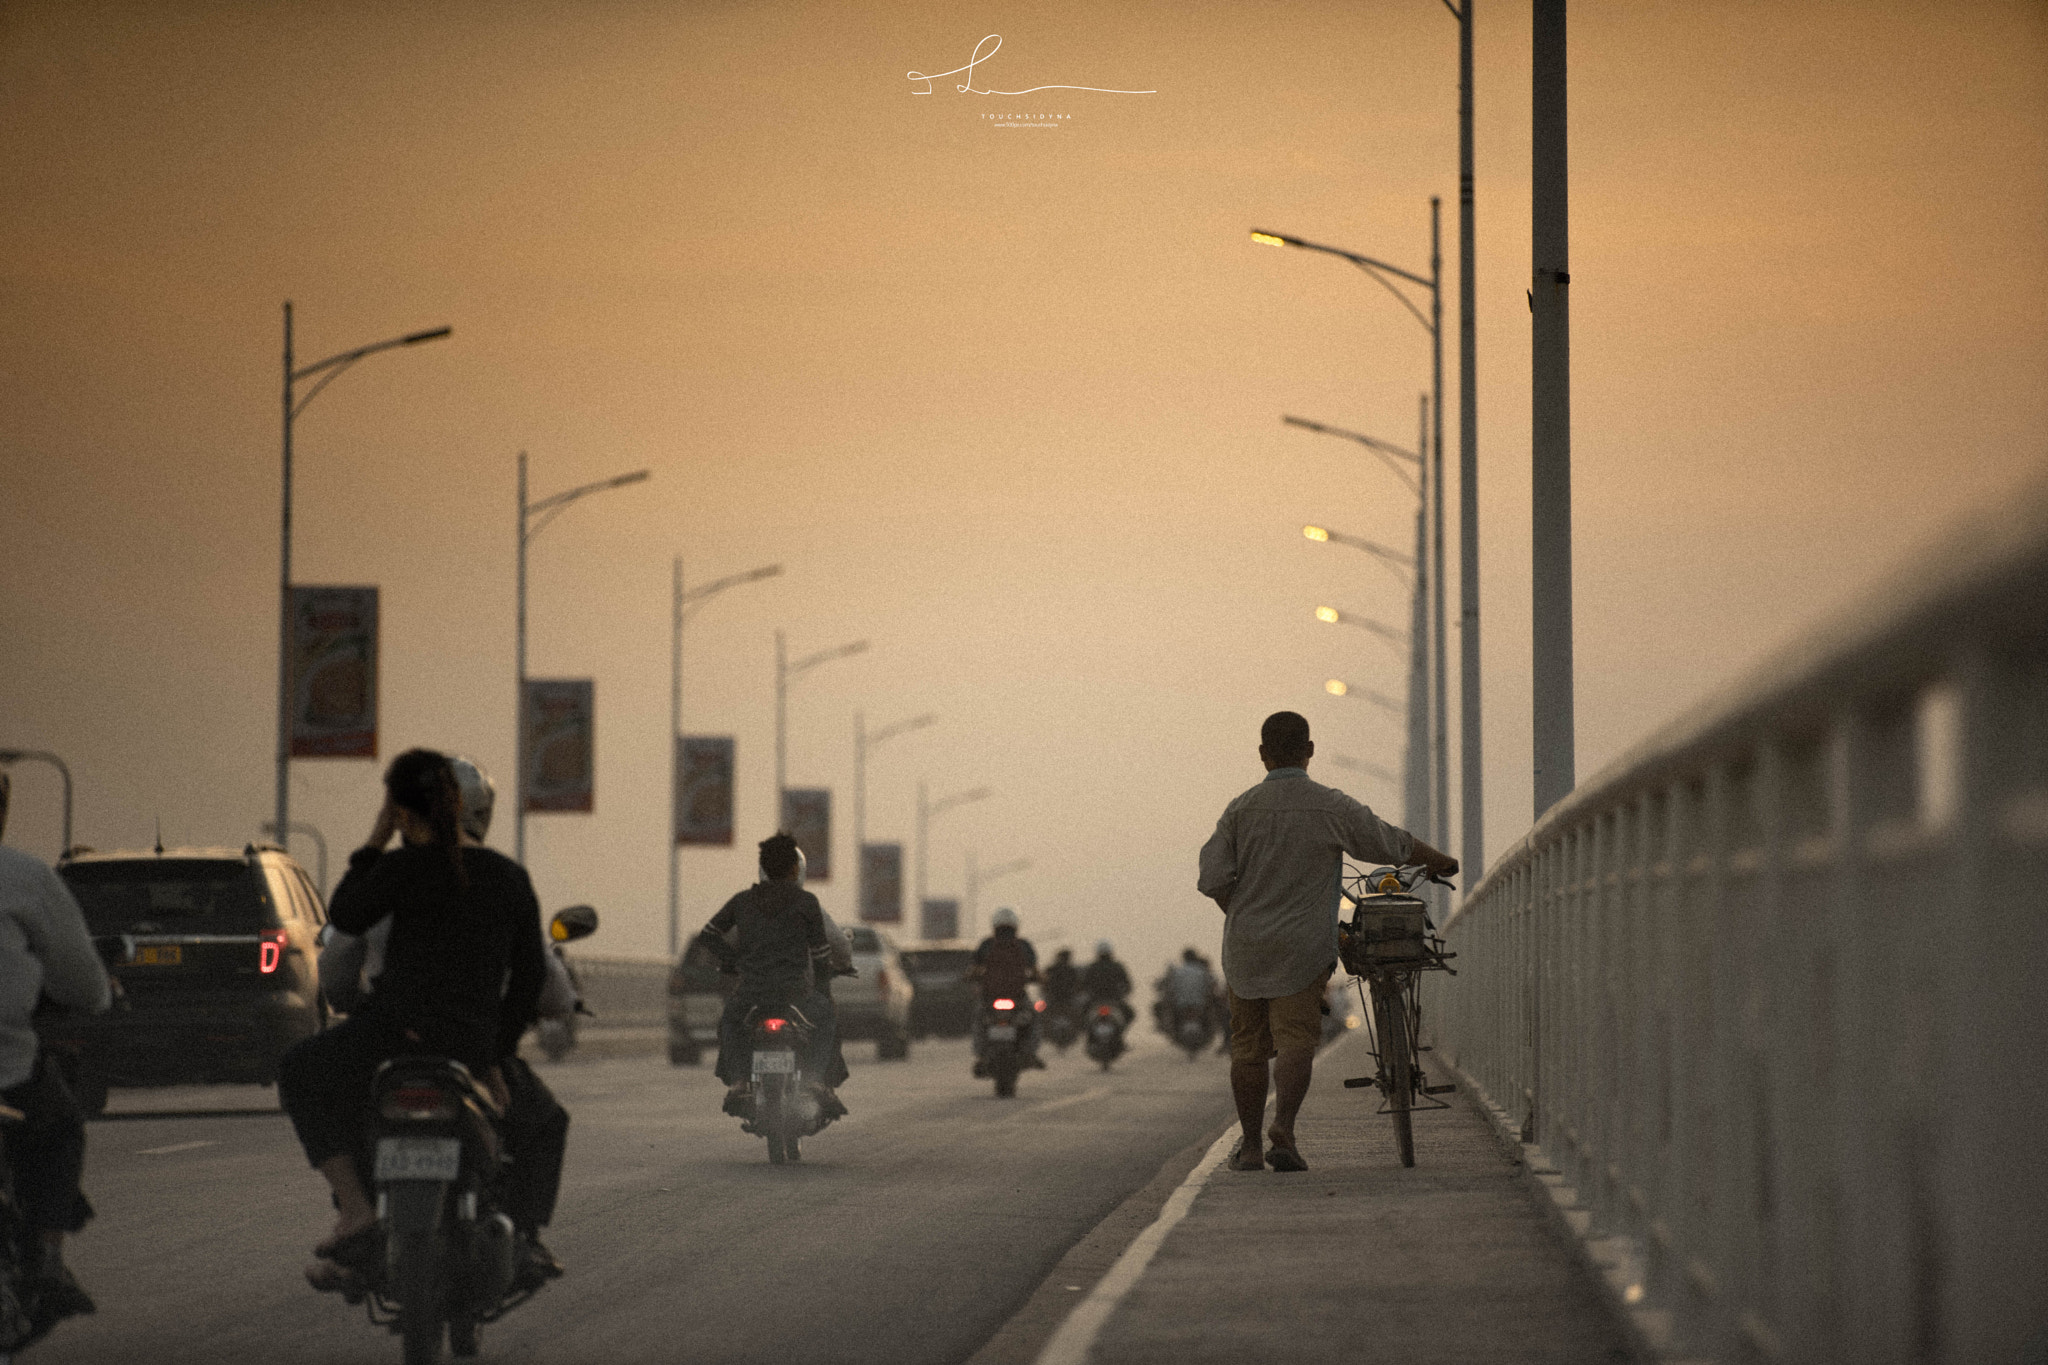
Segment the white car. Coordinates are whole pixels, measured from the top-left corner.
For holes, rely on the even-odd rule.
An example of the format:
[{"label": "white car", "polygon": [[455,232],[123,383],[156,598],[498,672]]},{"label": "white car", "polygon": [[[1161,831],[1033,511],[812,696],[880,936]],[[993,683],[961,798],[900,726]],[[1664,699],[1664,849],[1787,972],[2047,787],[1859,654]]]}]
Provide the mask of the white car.
[{"label": "white car", "polygon": [[836,978],[831,986],[840,1039],[874,1039],[879,1059],[907,1059],[910,1039],[910,1018],[914,987],[888,934],[870,925],[858,924],[846,927],[858,976]]}]

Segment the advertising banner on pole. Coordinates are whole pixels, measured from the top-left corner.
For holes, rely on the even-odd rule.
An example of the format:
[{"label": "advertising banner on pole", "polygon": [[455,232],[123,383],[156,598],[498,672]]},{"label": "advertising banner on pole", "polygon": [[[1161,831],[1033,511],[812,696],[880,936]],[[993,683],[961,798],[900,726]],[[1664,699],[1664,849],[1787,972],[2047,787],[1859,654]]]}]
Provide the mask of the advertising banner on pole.
[{"label": "advertising banner on pole", "polygon": [[829,789],[790,788],[783,791],[781,829],[792,835],[805,856],[807,881],[824,882],[831,878],[830,816],[831,794]]},{"label": "advertising banner on pole", "polygon": [[734,800],[735,738],[731,736],[678,736],[676,741],[677,807],[674,813],[674,840],[677,845],[732,845],[734,838]]},{"label": "advertising banner on pole", "polygon": [[594,808],[594,681],[590,679],[528,679],[522,712],[526,769],[522,776],[524,808],[527,812],[591,812]]},{"label": "advertising banner on pole", "polygon": [[902,918],[902,892],[903,846],[899,843],[865,843],[860,850],[860,916],[863,921],[877,923],[900,923]]},{"label": "advertising banner on pole", "polygon": [[924,939],[933,940],[951,939],[958,936],[958,926],[960,901],[956,898],[927,898],[922,901],[921,914],[921,934]]},{"label": "advertising banner on pole", "polygon": [[291,590],[291,680],[290,753],[292,757],[373,758],[377,756],[378,588],[294,586]]}]

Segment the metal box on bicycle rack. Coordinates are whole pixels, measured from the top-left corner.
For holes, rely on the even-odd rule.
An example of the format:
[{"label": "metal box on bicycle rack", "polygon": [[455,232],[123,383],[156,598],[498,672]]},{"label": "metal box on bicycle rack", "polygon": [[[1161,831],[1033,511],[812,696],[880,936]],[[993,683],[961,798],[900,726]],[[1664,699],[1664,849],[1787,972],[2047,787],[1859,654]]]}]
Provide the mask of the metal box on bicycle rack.
[{"label": "metal box on bicycle rack", "polygon": [[1398,894],[1369,895],[1356,901],[1352,920],[1340,935],[1340,956],[1345,967],[1355,976],[1369,975],[1376,968],[1425,965],[1430,957],[1428,938],[1430,930],[1426,903],[1416,897]]}]

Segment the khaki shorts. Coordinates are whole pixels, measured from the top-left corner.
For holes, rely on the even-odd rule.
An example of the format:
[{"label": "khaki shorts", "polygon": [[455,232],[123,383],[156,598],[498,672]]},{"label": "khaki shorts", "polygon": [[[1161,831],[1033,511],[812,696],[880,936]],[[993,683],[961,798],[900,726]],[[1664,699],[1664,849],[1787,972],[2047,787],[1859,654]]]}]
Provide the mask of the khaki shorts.
[{"label": "khaki shorts", "polygon": [[1270,999],[1246,999],[1229,992],[1232,1063],[1261,1065],[1282,1051],[1313,1053],[1320,1045],[1322,1034],[1322,1003],[1331,972],[1326,970],[1314,983],[1291,995]]}]

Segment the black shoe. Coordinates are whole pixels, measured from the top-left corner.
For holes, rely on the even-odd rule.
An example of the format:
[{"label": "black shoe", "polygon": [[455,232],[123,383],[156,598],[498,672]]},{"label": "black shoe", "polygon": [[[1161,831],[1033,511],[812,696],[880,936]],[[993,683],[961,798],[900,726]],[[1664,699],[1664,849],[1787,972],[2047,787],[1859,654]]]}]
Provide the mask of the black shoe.
[{"label": "black shoe", "polygon": [[986,1078],[988,1074],[986,1063],[978,1058],[973,1064],[972,1071],[972,1075],[976,1078]]},{"label": "black shoe", "polygon": [[513,1288],[519,1290],[536,1289],[549,1280],[561,1277],[566,1269],[534,1233],[525,1233],[520,1238],[519,1261],[514,1277]]}]

